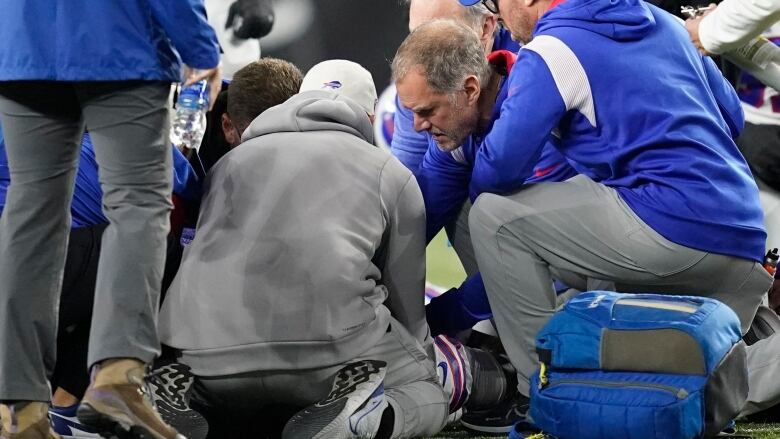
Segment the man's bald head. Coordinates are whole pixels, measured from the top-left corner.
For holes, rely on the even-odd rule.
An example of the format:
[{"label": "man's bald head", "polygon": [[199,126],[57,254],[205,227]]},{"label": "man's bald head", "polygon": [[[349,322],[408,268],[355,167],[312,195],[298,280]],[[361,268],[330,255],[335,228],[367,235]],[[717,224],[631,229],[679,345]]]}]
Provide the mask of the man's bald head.
[{"label": "man's bald head", "polygon": [[460,22],[469,27],[473,27],[473,23],[467,21],[467,8],[461,6],[457,0],[410,0],[409,4],[410,8],[409,15],[409,31],[411,32],[423,23],[437,19],[448,18]]},{"label": "man's bald head", "polygon": [[408,0],[409,6],[409,28],[410,32],[427,22],[439,19],[448,19],[453,20],[473,30],[481,40],[486,52],[492,51],[493,35],[497,28],[497,17],[489,11],[480,3],[467,7],[462,6],[457,0]]}]

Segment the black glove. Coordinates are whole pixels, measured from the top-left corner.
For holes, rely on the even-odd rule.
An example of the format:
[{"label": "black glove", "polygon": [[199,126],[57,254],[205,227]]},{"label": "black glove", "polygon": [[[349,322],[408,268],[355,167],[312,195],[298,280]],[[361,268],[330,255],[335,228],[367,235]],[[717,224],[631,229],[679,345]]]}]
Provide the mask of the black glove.
[{"label": "black glove", "polygon": [[273,26],[275,15],[271,4],[271,0],[236,0],[230,7],[225,28],[234,28],[234,37],[240,39],[260,38],[266,36],[271,30]]}]

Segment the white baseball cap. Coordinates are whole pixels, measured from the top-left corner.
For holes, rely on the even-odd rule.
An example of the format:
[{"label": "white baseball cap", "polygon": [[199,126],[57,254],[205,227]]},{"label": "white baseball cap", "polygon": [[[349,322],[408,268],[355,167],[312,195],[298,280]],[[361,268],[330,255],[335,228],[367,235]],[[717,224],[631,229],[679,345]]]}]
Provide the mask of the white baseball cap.
[{"label": "white baseball cap", "polygon": [[370,72],[360,65],[351,61],[335,59],[321,62],[312,67],[305,75],[300,88],[300,92],[315,90],[327,91],[348,97],[358,104],[370,115],[374,115],[377,99],[377,94],[373,78]]}]

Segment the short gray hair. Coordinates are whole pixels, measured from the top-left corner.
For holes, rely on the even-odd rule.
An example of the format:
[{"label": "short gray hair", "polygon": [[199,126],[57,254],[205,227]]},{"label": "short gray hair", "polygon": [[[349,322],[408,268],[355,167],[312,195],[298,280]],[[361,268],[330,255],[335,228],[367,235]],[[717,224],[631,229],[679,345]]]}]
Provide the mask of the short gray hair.
[{"label": "short gray hair", "polygon": [[468,23],[470,27],[480,33],[484,22],[485,17],[493,15],[486,7],[483,3],[480,2],[471,6],[465,7],[465,12],[463,16]]},{"label": "short gray hair", "polygon": [[392,78],[395,83],[404,78],[412,69],[424,75],[428,84],[435,93],[450,94],[461,89],[465,78],[473,74],[479,79],[481,88],[487,86],[491,73],[491,69],[487,61],[484,50],[477,35],[469,28],[452,20],[440,19],[423,24],[416,29],[403,41],[392,62]]}]

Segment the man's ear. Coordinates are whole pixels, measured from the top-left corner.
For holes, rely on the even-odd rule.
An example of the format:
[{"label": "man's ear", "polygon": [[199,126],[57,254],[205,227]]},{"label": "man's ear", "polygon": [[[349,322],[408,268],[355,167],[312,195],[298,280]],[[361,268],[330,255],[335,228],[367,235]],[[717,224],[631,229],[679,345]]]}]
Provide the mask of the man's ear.
[{"label": "man's ear", "polygon": [[496,29],[498,25],[498,17],[493,14],[489,14],[485,16],[483,23],[481,31],[480,40],[484,42],[487,41],[493,42],[494,37]]},{"label": "man's ear", "polygon": [[481,85],[478,78],[474,75],[470,75],[465,78],[464,84],[464,89],[466,93],[467,101],[468,105],[475,105],[479,98],[481,90]]},{"label": "man's ear", "polygon": [[223,132],[225,139],[231,147],[240,143],[241,139],[237,137],[238,135],[236,130],[232,121],[227,113],[223,113],[221,117],[221,123]]}]

